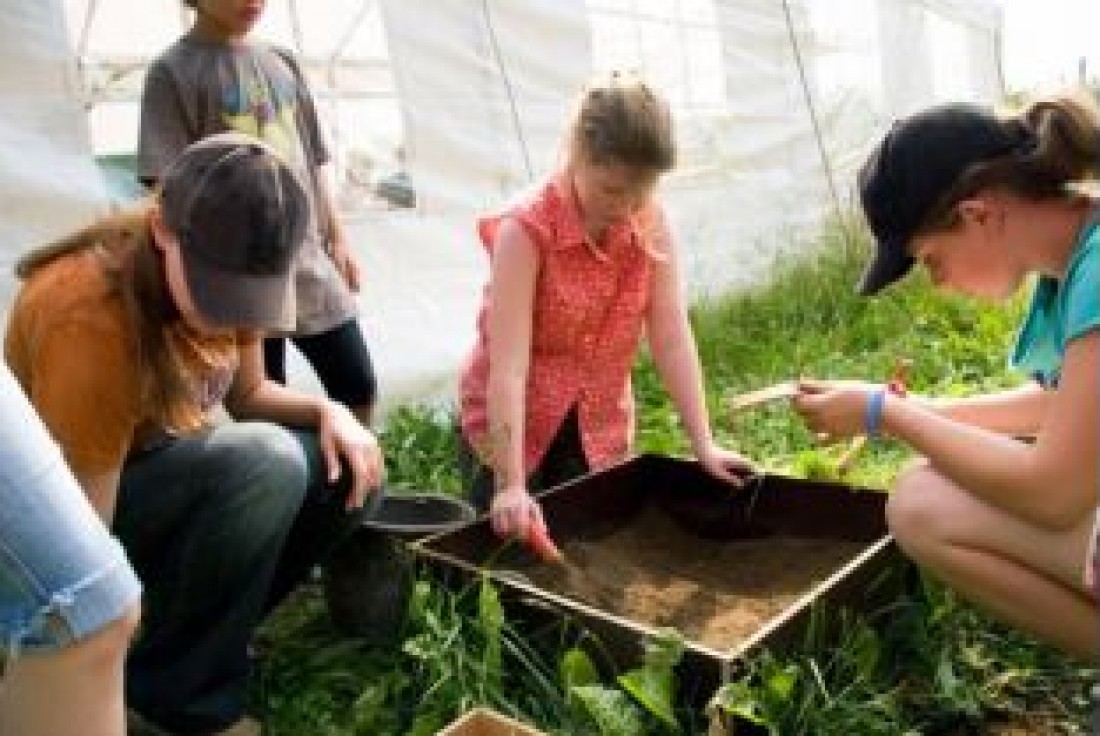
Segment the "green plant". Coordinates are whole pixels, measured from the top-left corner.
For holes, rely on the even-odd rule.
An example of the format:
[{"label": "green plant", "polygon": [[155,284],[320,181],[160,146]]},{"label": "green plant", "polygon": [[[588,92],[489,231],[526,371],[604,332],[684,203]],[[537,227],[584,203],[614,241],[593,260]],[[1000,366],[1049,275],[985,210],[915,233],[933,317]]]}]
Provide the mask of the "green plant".
[{"label": "green plant", "polygon": [[[602,676],[577,646],[586,636],[568,623],[549,629],[503,615],[486,581],[453,591],[422,575],[416,586],[401,647],[379,650],[340,639],[328,623],[320,595],[307,586],[263,630],[267,654],[254,696],[273,736],[383,736],[428,733],[473,704],[485,704],[557,734],[671,732],[663,676]],[[888,375],[898,356],[915,360],[910,382],[916,392],[957,395],[1012,385],[1021,379],[1004,369],[1004,355],[1020,315],[1020,303],[996,309],[935,293],[919,275],[872,301],[858,298],[853,289],[867,251],[866,236],[845,226],[824,231],[820,244],[795,244],[813,257],[786,260],[769,285],[693,308],[692,320],[706,376],[708,399],[718,439],[778,473],[807,476],[829,469],[839,448],[822,448],[781,402],[731,418],[721,414],[722,397],[799,376],[875,379]],[[945,734],[981,730],[999,720],[1034,722],[1034,734],[1072,736],[1087,733],[1088,689],[1099,673],[992,621],[938,585],[926,580],[876,618],[848,618],[842,627],[813,626],[805,643],[790,655],[766,654],[748,663],[746,675],[723,690],[716,704],[783,735]],[[408,407],[388,416],[383,437],[390,483],[397,487],[460,491],[453,416],[446,408]],[[638,449],[674,453],[688,450],[682,429],[650,360],[642,359],[633,373],[639,408]],[[895,443],[872,442],[863,450],[847,479],[853,484],[886,488],[909,453]],[[671,711],[683,733],[702,733],[702,717],[687,704],[673,701]]]},{"label": "green plant", "polygon": [[675,667],[682,657],[684,648],[682,637],[674,630],[663,630],[645,642],[645,651],[640,666],[617,675],[614,686],[602,684],[595,666],[582,648],[569,649],[562,657],[559,668],[570,705],[583,721],[599,733],[608,736],[645,736],[652,734],[682,732],[674,696],[676,689]]},{"label": "green plant", "polygon": [[[854,617],[846,612],[816,611],[817,618],[797,652],[783,657],[766,652],[751,661],[745,676],[720,688],[710,707],[726,716],[764,728],[770,735],[809,734],[820,736],[966,733],[998,720],[1019,721],[1042,719],[1041,734],[1083,734],[1088,705],[1083,697],[1084,685],[1095,672],[1072,664],[1052,651],[984,618],[939,584],[922,578],[920,586],[872,616]],[[1059,704],[1049,697],[1054,688],[1063,688]]]},{"label": "green plant", "polygon": [[406,406],[397,409],[387,416],[382,445],[385,456],[388,483],[395,486],[412,489],[459,493],[463,486],[456,462],[458,451],[458,437],[453,413],[447,409],[423,406]]}]

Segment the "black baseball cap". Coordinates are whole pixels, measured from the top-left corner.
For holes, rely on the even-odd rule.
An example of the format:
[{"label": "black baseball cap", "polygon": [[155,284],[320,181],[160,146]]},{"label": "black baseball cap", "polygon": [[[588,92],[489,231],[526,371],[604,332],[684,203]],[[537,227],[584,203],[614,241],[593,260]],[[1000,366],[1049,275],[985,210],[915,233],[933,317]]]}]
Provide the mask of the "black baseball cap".
[{"label": "black baseball cap", "polygon": [[257,139],[238,133],[223,133],[204,138],[185,149],[167,169],[161,181],[160,203],[165,222],[178,239],[188,287],[199,313],[214,325],[277,331],[293,330],[295,319],[293,263],[302,244],[309,215],[307,195],[297,176],[274,150]]},{"label": "black baseball cap", "polygon": [[862,276],[857,290],[863,295],[874,294],[906,274],[915,262],[909,252],[909,242],[932,214],[932,210],[965,170],[974,164],[1010,153],[1021,146],[1020,135],[1005,127],[990,109],[967,103],[951,103],[932,107],[897,121],[862,166],[857,177],[862,209],[876,241],[876,254]]}]

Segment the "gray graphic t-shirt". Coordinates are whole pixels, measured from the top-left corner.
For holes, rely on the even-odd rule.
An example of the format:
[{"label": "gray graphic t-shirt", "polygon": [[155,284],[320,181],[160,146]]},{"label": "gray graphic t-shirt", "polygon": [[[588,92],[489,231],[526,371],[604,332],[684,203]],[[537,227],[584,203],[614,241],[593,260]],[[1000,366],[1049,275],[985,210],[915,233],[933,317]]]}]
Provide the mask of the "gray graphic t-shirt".
[{"label": "gray graphic t-shirt", "polygon": [[186,34],[150,65],[143,89],[138,154],[138,176],[145,184],[157,180],[170,162],[190,143],[216,133],[233,130],[259,137],[282,154],[299,175],[311,199],[311,220],[304,245],[296,265],[297,322],[294,335],[323,333],[356,315],[356,301],[328,255],[328,238],[319,221],[316,193],[316,169],[330,159],[319,125],[314,103],[300,70],[289,51],[260,43],[229,44],[203,39],[193,34]]}]

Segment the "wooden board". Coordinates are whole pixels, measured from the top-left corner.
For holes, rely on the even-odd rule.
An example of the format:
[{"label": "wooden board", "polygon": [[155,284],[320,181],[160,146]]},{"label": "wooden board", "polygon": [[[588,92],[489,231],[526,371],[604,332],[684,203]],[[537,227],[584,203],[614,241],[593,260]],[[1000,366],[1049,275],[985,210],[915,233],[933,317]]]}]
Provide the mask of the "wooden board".
[{"label": "wooden board", "polygon": [[477,708],[466,713],[439,732],[435,736],[545,736],[543,732],[493,711],[485,708]]},{"label": "wooden board", "polygon": [[[778,652],[798,646],[811,619],[816,629],[827,626],[813,611],[836,612],[843,608],[870,612],[895,599],[910,570],[897,551],[885,523],[885,492],[846,485],[771,475],[764,476],[751,488],[738,491],[712,477],[695,462],[656,455],[642,455],[549,491],[539,499],[552,537],[563,546],[605,541],[641,523],[653,512],[668,514],[685,531],[698,535],[701,544],[680,562],[689,563],[709,545],[782,537],[851,543],[856,553],[822,576],[791,592],[795,600],[760,624],[756,630],[723,647],[688,638],[681,668],[681,684],[703,703],[718,685],[739,675],[746,657],[765,648]],[[646,639],[656,632],[652,625],[598,604],[587,603],[540,586],[533,571],[540,563],[519,544],[502,545],[484,519],[421,541],[412,547],[443,579],[461,587],[486,572],[500,587],[505,604],[533,619],[578,621],[598,636],[602,645],[600,653],[621,670],[638,664]]]}]

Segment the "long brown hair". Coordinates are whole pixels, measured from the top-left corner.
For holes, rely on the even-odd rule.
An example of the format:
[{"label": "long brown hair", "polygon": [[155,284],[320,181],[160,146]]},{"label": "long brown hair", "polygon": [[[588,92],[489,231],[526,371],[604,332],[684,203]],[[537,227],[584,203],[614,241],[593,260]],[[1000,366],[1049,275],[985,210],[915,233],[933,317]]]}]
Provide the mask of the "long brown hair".
[{"label": "long brown hair", "polygon": [[1008,154],[976,163],[965,170],[931,210],[919,232],[926,233],[952,228],[959,221],[955,204],[985,189],[1000,189],[1032,201],[1063,199],[1070,201],[1082,197],[1073,185],[1094,180],[1100,175],[1100,111],[1087,93],[1068,93],[1034,101],[1019,111],[1002,118],[1002,127],[1020,144]]},{"label": "long brown hair", "polygon": [[153,420],[161,426],[172,428],[191,426],[195,418],[184,412],[189,402],[188,380],[172,351],[165,328],[179,316],[169,292],[162,258],[153,241],[151,218],[157,202],[151,199],[129,209],[117,211],[74,233],[24,255],[15,265],[15,273],[21,279],[28,279],[38,270],[62,258],[86,251],[94,251],[101,257],[112,294],[119,298],[130,329],[132,344],[137,356],[142,406],[148,409]]}]

